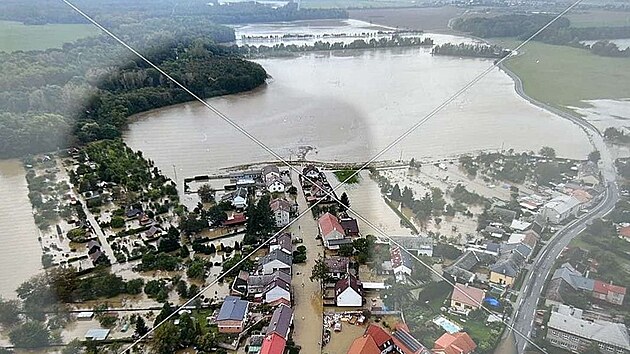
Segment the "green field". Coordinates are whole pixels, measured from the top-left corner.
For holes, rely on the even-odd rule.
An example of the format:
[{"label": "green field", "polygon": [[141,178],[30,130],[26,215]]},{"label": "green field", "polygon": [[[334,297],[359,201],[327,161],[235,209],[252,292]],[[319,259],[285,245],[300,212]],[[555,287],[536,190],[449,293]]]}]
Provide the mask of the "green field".
[{"label": "green field", "polygon": [[[506,67],[521,78],[525,92],[532,98],[559,108],[570,106],[586,106],[583,100],[628,98],[630,94],[630,58],[615,58],[596,56],[586,50],[564,46],[549,45],[538,42],[531,42],[520,50],[520,55],[506,61]],[[493,42],[512,49],[518,45],[515,40],[498,40]]]},{"label": "green field", "polygon": [[572,27],[591,27],[614,26],[630,26],[630,12],[626,12],[618,11],[618,12],[598,10],[594,10],[592,11],[588,11],[577,13],[569,13],[567,16],[571,22]]},{"label": "green field", "polygon": [[19,22],[7,21],[0,21],[0,51],[10,52],[20,50],[44,50],[50,48],[60,48],[63,43],[71,42],[77,39],[87,37],[99,33],[99,30],[92,25],[84,24],[58,24],[36,25],[25,25]]}]

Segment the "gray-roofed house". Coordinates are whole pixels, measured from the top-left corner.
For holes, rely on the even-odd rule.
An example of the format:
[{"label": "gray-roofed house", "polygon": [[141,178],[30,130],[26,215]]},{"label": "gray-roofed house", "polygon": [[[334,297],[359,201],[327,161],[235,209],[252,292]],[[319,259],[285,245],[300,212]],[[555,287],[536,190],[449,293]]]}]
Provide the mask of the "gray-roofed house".
[{"label": "gray-roofed house", "polygon": [[288,254],[292,254],[293,249],[292,238],[291,233],[282,233],[275,238],[271,243],[269,247],[270,252],[279,249]]},{"label": "gray-roofed house", "polygon": [[274,178],[279,178],[280,176],[280,171],[278,167],[274,165],[268,165],[263,167],[261,172],[262,178],[266,181],[267,181]]},{"label": "gray-roofed house", "polygon": [[504,286],[509,286],[513,285],[526,259],[521,252],[523,250],[516,249],[512,249],[504,251],[502,247],[501,254],[497,262],[489,267],[490,271],[490,282]]},{"label": "gray-roofed house", "polygon": [[217,324],[219,332],[224,333],[239,333],[243,330],[245,322],[246,322],[249,308],[249,302],[241,299],[235,296],[226,296],[217,316],[214,322]]},{"label": "gray-roofed house", "polygon": [[226,194],[222,197],[221,201],[229,201],[232,205],[234,207],[238,209],[243,209],[247,207],[248,192],[247,188],[242,187],[238,187],[235,191]]},{"label": "gray-roofed house", "polygon": [[546,339],[553,345],[560,348],[567,349],[572,352],[587,353],[591,345],[595,344],[601,353],[615,354],[620,353],[624,354],[630,352],[630,338],[626,326],[622,323],[617,323],[601,320],[590,321],[582,318],[583,310],[564,305],[560,305],[552,311],[550,318],[547,324],[548,329]]},{"label": "gray-roofed house", "polygon": [[561,195],[552,199],[543,206],[541,212],[549,222],[556,224],[560,224],[572,216],[576,216],[580,209],[580,201],[576,198],[572,196],[565,195]]},{"label": "gray-roofed house", "polygon": [[281,199],[275,199],[270,201],[270,207],[274,215],[275,221],[277,227],[284,227],[289,223],[290,219],[290,215],[292,208],[291,204],[287,200]]},{"label": "gray-roofed house", "polygon": [[434,241],[430,237],[418,236],[391,236],[390,238],[395,242],[405,249],[417,255],[418,256],[422,255],[430,257],[434,256],[433,255],[433,249]]},{"label": "gray-roofed house", "polygon": [[276,278],[265,286],[263,290],[263,302],[274,305],[279,303],[289,305],[291,304],[291,287],[290,282],[287,282],[279,278]]},{"label": "gray-roofed house", "polygon": [[288,254],[283,251],[279,249],[275,249],[267,255],[263,257],[259,260],[259,269],[262,274],[271,274],[279,270],[283,271],[291,275],[292,259],[292,255]]},{"label": "gray-roofed house", "polygon": [[286,283],[291,284],[291,276],[287,273],[283,271],[279,270],[272,274],[264,275],[249,275],[247,279],[247,286],[246,293],[248,298],[258,301],[262,302],[263,294],[265,289],[269,284],[277,279],[279,279]]},{"label": "gray-roofed house", "polygon": [[476,252],[472,250],[467,250],[450,265],[444,269],[444,272],[455,278],[455,280],[464,283],[473,282],[476,275],[472,270],[480,264],[488,264],[497,258],[489,254],[481,252]]},{"label": "gray-roofed house", "polygon": [[328,275],[332,278],[338,280],[346,277],[348,273],[349,267],[349,257],[333,256],[329,256],[331,257],[326,257],[324,261],[327,266],[329,271]]},{"label": "gray-roofed house", "polygon": [[269,335],[273,333],[277,334],[286,340],[288,340],[292,322],[293,322],[294,314],[291,308],[288,306],[281,304],[274,311],[269,324],[266,331],[266,335]]}]

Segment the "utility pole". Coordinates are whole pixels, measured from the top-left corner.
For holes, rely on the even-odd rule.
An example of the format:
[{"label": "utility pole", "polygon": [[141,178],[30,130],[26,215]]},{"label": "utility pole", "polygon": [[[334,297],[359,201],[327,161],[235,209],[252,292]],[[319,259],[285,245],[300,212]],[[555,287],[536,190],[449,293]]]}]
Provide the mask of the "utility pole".
[{"label": "utility pole", "polygon": [[176,168],[175,164],[172,165],[175,179],[175,183],[177,184],[178,183],[178,179],[177,175]]}]

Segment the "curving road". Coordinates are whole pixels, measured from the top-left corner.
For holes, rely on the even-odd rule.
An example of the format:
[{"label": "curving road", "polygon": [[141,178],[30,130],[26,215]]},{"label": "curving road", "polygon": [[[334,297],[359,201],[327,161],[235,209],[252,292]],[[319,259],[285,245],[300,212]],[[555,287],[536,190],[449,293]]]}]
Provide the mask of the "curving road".
[{"label": "curving road", "polygon": [[[528,343],[524,336],[530,337],[533,328],[536,309],[544,284],[550,273],[554,263],[563,249],[594,219],[603,217],[612,210],[619,199],[619,190],[616,181],[616,171],[614,163],[614,159],[604,141],[602,133],[591,123],[570,113],[538,101],[526,95],[520,78],[502,64],[500,68],[508,74],[514,80],[517,93],[532,104],[556,114],[561,117],[566,119],[581,127],[588,136],[594,148],[600,152],[601,158],[599,165],[602,175],[603,183],[606,187],[605,191],[599,198],[597,205],[588,212],[560,229],[554,236],[541,250],[538,255],[530,266],[531,271],[521,287],[521,291],[518,297],[513,318],[511,323],[515,331],[506,336],[505,341],[515,341],[516,350],[519,354],[523,354]],[[505,354],[497,350],[496,354]],[[513,333],[514,339],[510,338]]]}]

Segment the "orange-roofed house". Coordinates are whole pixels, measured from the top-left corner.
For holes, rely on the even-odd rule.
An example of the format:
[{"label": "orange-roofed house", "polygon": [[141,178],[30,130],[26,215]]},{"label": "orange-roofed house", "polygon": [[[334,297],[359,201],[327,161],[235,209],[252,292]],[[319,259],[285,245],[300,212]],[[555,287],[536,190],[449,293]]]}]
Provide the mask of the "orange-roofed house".
[{"label": "orange-roofed house", "polygon": [[285,349],[286,343],[285,339],[281,337],[281,336],[274,332],[264,338],[260,352],[260,354],[283,354]]},{"label": "orange-roofed house", "polygon": [[381,354],[381,350],[378,347],[372,336],[368,335],[369,334],[364,334],[363,336],[356,339],[353,342],[347,353],[348,354]]},{"label": "orange-roofed house", "polygon": [[381,327],[372,323],[366,330],[365,334],[371,336],[374,341],[381,352],[388,352],[392,350],[393,343],[391,335],[387,332]]},{"label": "orange-roofed house", "polygon": [[595,280],[593,288],[592,295],[595,298],[606,301],[610,303],[618,305],[622,305],[623,303],[627,288],[607,283],[599,280]]},{"label": "orange-roofed house", "polygon": [[625,240],[630,242],[630,226],[624,226],[626,227],[622,227],[618,230],[618,234],[620,238],[625,239]]},{"label": "orange-roofed house", "polygon": [[338,249],[339,247],[335,241],[338,240],[343,240],[345,237],[345,233],[343,228],[336,217],[330,213],[326,213],[318,219],[318,228],[324,244],[324,246],[330,249]]},{"label": "orange-roofed house", "polygon": [[467,315],[472,311],[480,308],[485,296],[485,291],[465,284],[456,283],[451,296],[451,309],[455,312]]},{"label": "orange-roofed house", "polygon": [[469,335],[465,332],[459,332],[454,334],[446,333],[437,339],[434,345],[433,352],[435,354],[467,354],[471,353],[475,350],[477,346]]}]

